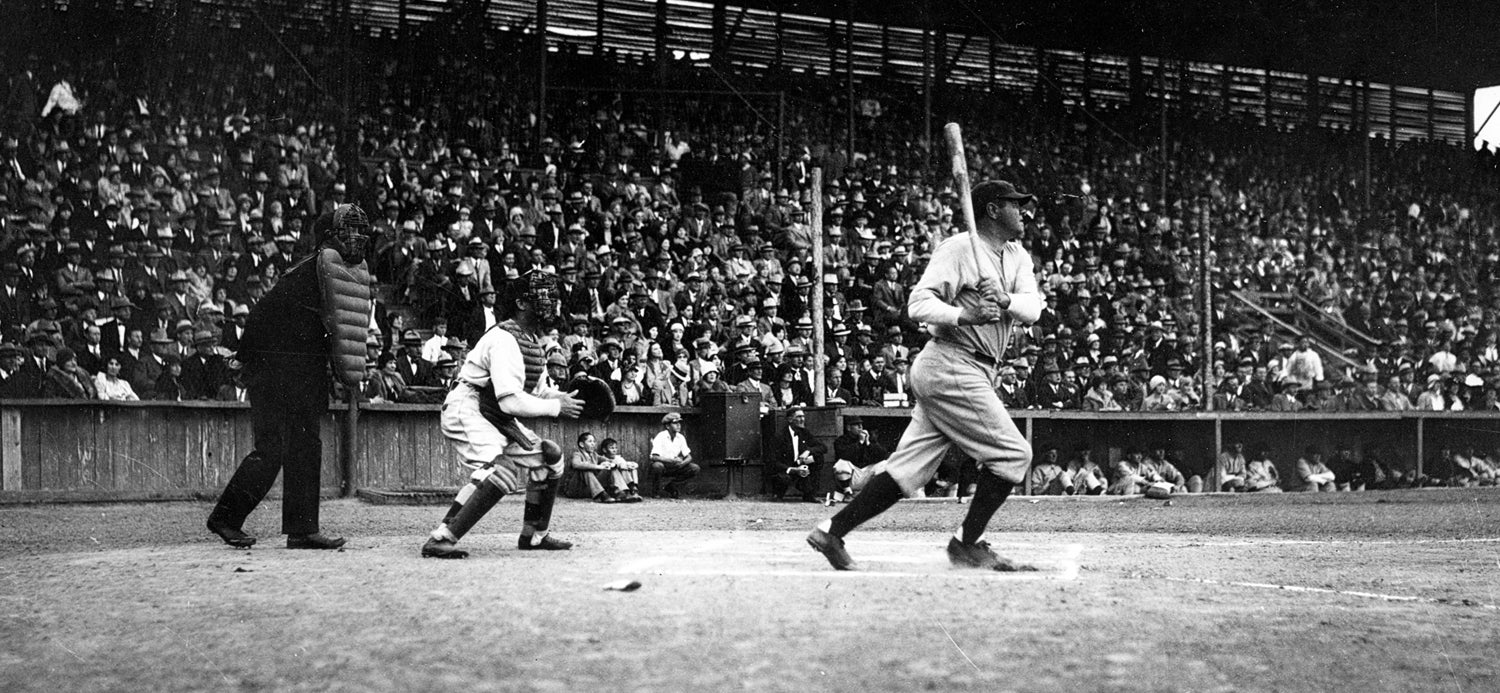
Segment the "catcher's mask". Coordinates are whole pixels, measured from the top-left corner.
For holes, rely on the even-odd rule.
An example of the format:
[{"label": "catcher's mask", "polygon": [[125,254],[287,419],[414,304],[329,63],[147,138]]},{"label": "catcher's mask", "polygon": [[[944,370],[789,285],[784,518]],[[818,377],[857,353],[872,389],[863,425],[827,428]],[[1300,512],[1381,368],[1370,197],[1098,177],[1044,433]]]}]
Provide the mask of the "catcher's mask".
[{"label": "catcher's mask", "polygon": [[558,315],[559,305],[558,279],[556,275],[542,270],[534,269],[523,275],[521,283],[521,292],[517,299],[527,302],[536,316],[544,321],[554,318]]},{"label": "catcher's mask", "polygon": [[370,225],[368,217],[360,207],[354,204],[340,204],[331,212],[320,217],[318,221],[321,228],[320,243],[336,250],[345,261],[351,264],[358,264],[364,260],[369,242]]}]

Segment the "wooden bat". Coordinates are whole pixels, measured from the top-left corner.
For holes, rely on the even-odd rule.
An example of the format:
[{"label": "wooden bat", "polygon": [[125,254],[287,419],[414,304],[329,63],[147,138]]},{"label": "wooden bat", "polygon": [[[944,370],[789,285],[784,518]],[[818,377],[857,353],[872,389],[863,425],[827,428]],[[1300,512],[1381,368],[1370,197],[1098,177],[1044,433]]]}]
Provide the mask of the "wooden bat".
[{"label": "wooden bat", "polygon": [[[970,234],[971,250],[974,256],[979,278],[985,279],[987,264],[978,244],[977,220],[972,202],[971,187],[967,165],[967,159],[963,143],[961,128],[957,123],[947,123],[944,127],[944,134],[951,160],[952,174],[963,218],[964,227]],[[995,323],[997,348],[1003,348],[1004,341],[1000,322]],[[998,275],[995,279],[996,290],[1003,290],[1001,279]]]},{"label": "wooden bat", "polygon": [[960,202],[965,228],[970,233],[976,258],[980,257],[976,239],[977,229],[970,189],[971,185],[968,173],[966,155],[963,143],[961,129],[957,123],[949,123],[944,126],[944,135],[951,160],[951,169],[957,194]]}]

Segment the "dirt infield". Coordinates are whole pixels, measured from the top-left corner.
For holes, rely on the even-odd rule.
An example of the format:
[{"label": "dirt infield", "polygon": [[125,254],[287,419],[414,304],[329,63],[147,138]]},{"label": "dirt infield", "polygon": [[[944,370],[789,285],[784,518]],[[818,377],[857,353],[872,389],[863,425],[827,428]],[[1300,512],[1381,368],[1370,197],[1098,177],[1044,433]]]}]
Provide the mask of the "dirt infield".
[{"label": "dirt infield", "polygon": [[[808,527],[830,511],[818,505],[737,501],[654,501],[630,507],[561,502],[553,525],[579,546],[569,553],[540,555],[514,550],[521,503],[507,498],[466,543],[475,555],[466,561],[420,560],[415,549],[442,509],[326,502],[324,526],[352,538],[345,552],[286,552],[273,535],[280,509],[272,503],[251,519],[264,545],[249,551],[229,550],[201,529],[205,503],[0,507],[0,690],[463,690],[801,691],[812,690],[1138,691],[1355,690],[1500,690],[1500,491],[1446,490],[1354,494],[1188,497],[1166,503],[1141,499],[1013,499],[998,515],[990,539],[1005,554],[1037,564],[1037,574],[981,574],[949,568],[941,548],[966,507],[947,503],[905,503],[849,538],[849,550],[872,570],[837,574],[801,542]],[[637,592],[604,591],[604,583],[633,577],[644,584]]]}]

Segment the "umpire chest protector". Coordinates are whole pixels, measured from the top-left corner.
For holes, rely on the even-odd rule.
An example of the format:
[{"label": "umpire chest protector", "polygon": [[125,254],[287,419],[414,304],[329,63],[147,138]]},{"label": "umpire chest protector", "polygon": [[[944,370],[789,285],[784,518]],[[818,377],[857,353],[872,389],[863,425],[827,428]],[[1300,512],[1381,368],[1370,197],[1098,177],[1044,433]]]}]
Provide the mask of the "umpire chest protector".
[{"label": "umpire chest protector", "polygon": [[367,351],[365,343],[369,327],[370,295],[370,276],[363,261],[355,266],[345,262],[336,250],[324,248],[316,256],[321,302],[321,315],[328,337],[329,357],[334,374],[345,386],[356,387],[365,379],[365,364]]},{"label": "umpire chest protector", "polygon": [[508,320],[496,326],[514,336],[523,357],[525,377],[524,388],[526,392],[532,393],[536,392],[538,385],[546,374],[546,344],[535,335],[523,329],[513,320]]}]

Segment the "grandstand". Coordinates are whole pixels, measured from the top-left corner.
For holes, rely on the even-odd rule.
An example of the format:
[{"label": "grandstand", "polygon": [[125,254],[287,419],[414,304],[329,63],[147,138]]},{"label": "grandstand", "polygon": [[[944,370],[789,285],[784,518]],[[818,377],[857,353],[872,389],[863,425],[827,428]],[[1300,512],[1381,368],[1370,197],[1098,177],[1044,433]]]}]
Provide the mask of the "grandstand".
[{"label": "grandstand", "polygon": [[[245,307],[308,247],[299,230],[333,201],[356,201],[382,219],[373,269],[382,286],[371,328],[372,355],[398,348],[409,328],[425,343],[440,317],[461,343],[483,329],[484,294],[534,266],[565,274],[576,291],[561,339],[579,370],[597,369],[607,337],[639,357],[651,407],[696,407],[706,400],[689,366],[701,337],[728,371],[741,337],[778,370],[813,339],[796,328],[805,316],[830,338],[835,383],[819,367],[795,393],[765,387],[767,400],[885,409],[885,385],[871,364],[897,333],[916,350],[926,334],[900,314],[874,306],[874,283],[889,265],[909,283],[936,242],[955,231],[951,189],[932,135],[947,120],[964,123],[975,175],[1010,179],[1045,201],[1027,239],[1050,303],[1042,321],[1006,356],[1027,373],[1019,409],[1034,409],[1043,372],[1059,370],[1071,395],[1047,407],[1088,419],[1152,410],[1333,418],[1379,411],[1411,424],[1398,445],[1415,471],[1433,463],[1418,414],[1499,411],[1495,160],[1471,149],[1471,94],[1493,67],[1478,57],[1444,73],[1441,53],[1397,67],[1341,43],[1323,62],[1306,50],[1275,56],[1177,43],[1125,45],[1081,19],[1048,33],[962,3],[924,3],[908,17],[840,3],[547,0],[532,2],[201,0],[139,3],[16,2],[0,10],[9,34],[0,53],[9,96],[0,119],[5,226],[0,255],[22,298],[0,304],[0,333],[42,385],[0,389],[9,409],[88,393],[102,359],[52,373],[57,351],[129,353],[122,374],[142,400],[216,400],[228,379],[182,387],[136,366],[150,349],[126,351],[122,332],[92,345],[89,326],[176,332],[181,321],[222,337]],[[1443,14],[1412,38],[1420,49],[1458,34]],[[412,382],[405,404],[419,411],[437,382]],[[188,275],[187,300],[172,301],[171,275]],[[115,298],[130,299],[134,313],[111,325]],[[1119,395],[1091,405],[1089,393],[1120,382]],[[824,245],[830,265],[812,268],[812,245]],[[810,300],[813,282],[828,288],[822,307]],[[1155,377],[1166,383],[1166,397],[1148,398]],[[737,316],[753,319],[752,335],[737,332]],[[1291,380],[1301,386],[1292,398],[1275,398]]]}]

